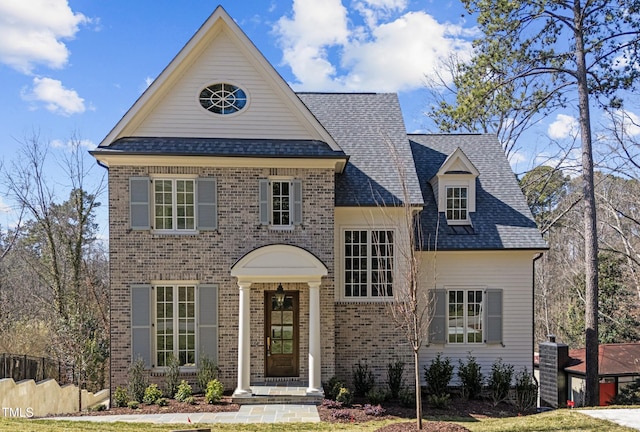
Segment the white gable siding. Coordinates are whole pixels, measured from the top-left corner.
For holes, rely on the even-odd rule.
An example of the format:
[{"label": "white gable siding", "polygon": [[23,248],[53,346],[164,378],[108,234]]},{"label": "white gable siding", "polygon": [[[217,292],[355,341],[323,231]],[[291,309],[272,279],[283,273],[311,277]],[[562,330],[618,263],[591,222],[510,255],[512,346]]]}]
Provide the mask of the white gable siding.
[{"label": "white gable siding", "polygon": [[[257,68],[257,62],[251,62],[243,48],[226,31],[221,31],[203,51],[198,58],[163,96],[154,100],[161,100],[140,123],[131,136],[165,136],[239,138],[306,139],[319,139],[319,137],[305,127],[301,117],[285,98],[280,96],[279,89],[266,73]],[[230,115],[216,115],[208,112],[201,107],[198,101],[198,95],[205,86],[217,82],[230,82],[244,89],[249,97],[249,104],[241,113]]]},{"label": "white gable siding", "polygon": [[530,251],[481,251],[477,252],[438,252],[435,257],[435,271],[434,267],[434,254],[430,252],[421,253],[421,278],[426,289],[433,289],[434,285],[439,289],[456,288],[503,289],[503,345],[469,344],[434,344],[422,347],[420,354],[421,374],[424,366],[428,366],[438,353],[450,358],[455,368],[453,382],[457,381],[457,373],[458,359],[465,361],[469,351],[482,367],[482,373],[487,377],[495,360],[501,357],[504,362],[515,366],[516,372],[526,367],[531,373],[533,360],[533,315],[532,262],[535,254]]}]

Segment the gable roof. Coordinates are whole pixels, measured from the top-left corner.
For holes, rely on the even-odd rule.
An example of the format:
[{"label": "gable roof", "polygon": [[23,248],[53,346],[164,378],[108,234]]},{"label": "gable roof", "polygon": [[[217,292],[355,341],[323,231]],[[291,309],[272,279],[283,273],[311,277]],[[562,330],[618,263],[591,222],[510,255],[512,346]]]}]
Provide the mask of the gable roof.
[{"label": "gable roof", "polygon": [[[548,248],[541,235],[502,148],[495,135],[485,134],[448,134],[418,135],[410,134],[409,138],[422,193],[426,204],[420,216],[420,225],[422,232],[422,250],[480,250],[525,249],[542,250]],[[434,177],[447,159],[457,148],[461,149],[480,174],[476,179],[476,211],[470,214],[472,226],[465,228],[448,226],[444,213],[438,213],[433,190],[429,180]]]},{"label": "gable roof", "polygon": [[460,147],[457,147],[445,160],[436,174],[438,175],[454,173],[458,174],[462,173],[476,176],[480,175],[477,169],[464,153]]},{"label": "gable roof", "polygon": [[[220,56],[228,55],[230,51],[247,62],[247,67],[254,73],[251,77],[251,85],[256,86],[256,79],[265,84],[248,106],[254,113],[261,101],[262,111],[257,111],[255,118],[262,119],[268,123],[250,136],[232,136],[236,138],[306,139],[324,141],[335,151],[341,150],[335,141],[299,99],[284,80],[222,7],[218,6],[212,14],[174,58],[132,106],[98,146],[102,148],[107,147],[120,138],[132,136],[150,136],[146,132],[149,128],[165,126],[166,118],[155,119],[146,129],[138,130],[161,106],[161,101],[165,101],[168,93],[183,81],[184,75],[192,73],[195,64],[210,67],[200,61],[203,55],[211,55],[212,43],[223,40],[229,43],[221,48]],[[196,115],[208,115],[209,122],[200,122],[208,128],[200,132],[185,128],[189,134],[164,127],[162,134],[154,132],[154,136],[181,136],[214,138],[231,137],[228,132],[224,134],[212,128],[211,123],[216,123],[223,129],[233,122],[238,122],[249,118],[245,116],[224,116],[224,121],[213,119],[213,115],[197,107]],[[206,83],[202,80],[211,80],[213,75],[218,76],[218,72],[205,69],[203,74],[193,78],[200,87],[183,92],[189,107],[197,105],[197,93]],[[281,120],[283,115],[288,116],[289,125],[295,124],[297,129],[288,136],[280,129],[268,128],[277,120]],[[266,96],[278,101],[280,111],[275,114],[264,103]],[[235,75],[228,68],[223,58],[220,62],[225,69],[222,79],[233,79]],[[188,121],[190,115],[177,117],[176,122]],[[234,133],[239,129],[246,135],[250,135],[245,129],[236,126]]]},{"label": "gable roof", "polygon": [[[636,362],[640,357],[640,343],[621,343],[619,344],[600,344],[599,347],[598,361],[599,375],[604,376],[640,375],[640,371]],[[570,361],[569,366],[565,367],[566,372],[582,375],[586,374],[585,348],[569,350]]]},{"label": "gable roof", "polygon": [[343,173],[336,176],[335,206],[395,206],[404,202],[402,171],[409,195],[409,204],[422,205],[423,201],[398,99],[397,94],[359,93],[298,93],[299,97],[325,127],[348,156],[349,160]]}]

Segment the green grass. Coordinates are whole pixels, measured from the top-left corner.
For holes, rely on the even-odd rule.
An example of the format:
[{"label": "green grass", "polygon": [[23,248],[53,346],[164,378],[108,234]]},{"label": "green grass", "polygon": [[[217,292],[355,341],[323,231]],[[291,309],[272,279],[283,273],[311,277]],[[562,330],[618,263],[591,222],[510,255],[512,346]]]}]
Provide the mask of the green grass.
[{"label": "green grass", "polygon": [[[466,418],[439,420],[456,422],[475,432],[501,432],[505,431],[536,432],[566,431],[597,432],[633,432],[635,429],[628,428],[581,414],[575,410],[568,410],[564,409],[536,415],[498,419],[477,420]],[[0,432],[65,432],[72,431],[128,432],[161,431],[195,428],[195,425],[157,425],[145,423],[102,423],[0,418]],[[201,425],[217,432],[230,432],[239,430],[256,432],[279,431],[295,432],[302,431],[339,431],[372,432],[391,422],[372,421],[360,424],[312,423],[267,424],[221,424]]]}]

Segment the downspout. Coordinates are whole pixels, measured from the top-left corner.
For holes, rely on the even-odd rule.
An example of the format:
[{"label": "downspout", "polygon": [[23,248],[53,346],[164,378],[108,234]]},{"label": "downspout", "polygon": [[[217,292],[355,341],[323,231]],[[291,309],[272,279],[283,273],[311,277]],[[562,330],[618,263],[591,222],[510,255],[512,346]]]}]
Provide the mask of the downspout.
[{"label": "downspout", "polygon": [[[532,353],[535,353],[535,343],[536,345],[535,338],[535,274],[536,266],[535,268],[536,261],[540,259],[544,253],[540,252],[532,259],[532,305],[534,308],[532,315]],[[532,375],[534,372],[534,356],[532,356],[530,360],[531,360],[531,367]]]}]

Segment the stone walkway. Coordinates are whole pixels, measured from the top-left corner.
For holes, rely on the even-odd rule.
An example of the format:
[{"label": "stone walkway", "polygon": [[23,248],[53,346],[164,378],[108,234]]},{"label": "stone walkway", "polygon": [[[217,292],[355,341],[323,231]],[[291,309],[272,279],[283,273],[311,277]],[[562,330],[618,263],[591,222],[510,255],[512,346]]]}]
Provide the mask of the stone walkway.
[{"label": "stone walkway", "polygon": [[274,404],[272,405],[244,405],[236,412],[210,413],[184,413],[162,414],[143,414],[111,415],[68,417],[54,417],[47,420],[83,421],[88,422],[124,422],[170,424],[209,423],[277,423],[300,422],[320,422],[319,414],[315,405],[294,405]]}]

